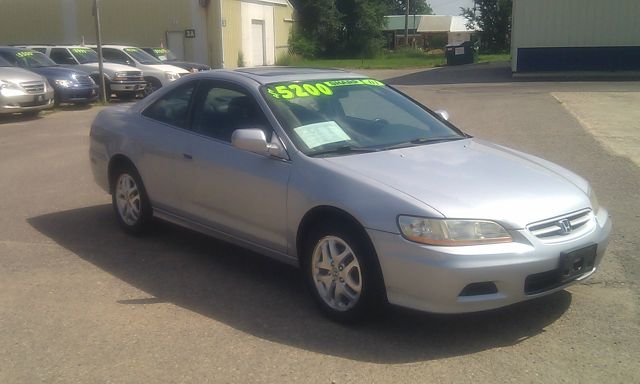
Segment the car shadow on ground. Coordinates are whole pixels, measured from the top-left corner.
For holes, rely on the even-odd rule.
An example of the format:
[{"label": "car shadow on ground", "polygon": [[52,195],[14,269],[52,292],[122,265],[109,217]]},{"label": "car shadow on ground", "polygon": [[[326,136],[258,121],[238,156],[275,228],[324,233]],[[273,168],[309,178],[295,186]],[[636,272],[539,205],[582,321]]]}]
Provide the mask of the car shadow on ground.
[{"label": "car shadow on ground", "polygon": [[22,114],[18,113],[14,114],[0,114],[0,125],[4,124],[17,123],[24,123],[38,120],[44,117],[42,112],[36,115],[30,114]]},{"label": "car shadow on ground", "polygon": [[541,73],[526,74],[513,77],[510,62],[494,62],[486,63],[439,67],[396,77],[385,79],[386,83],[392,85],[434,85],[457,84],[489,84],[506,83],[549,82],[600,81],[613,81],[640,80],[640,73],[619,74],[615,72],[607,73],[587,73],[575,72],[557,73],[552,75]]},{"label": "car shadow on ground", "polygon": [[111,206],[100,205],[44,215],[27,219],[33,227],[76,255],[129,284],[147,293],[151,297],[129,298],[113,297],[113,301],[125,305],[147,305],[168,302],[198,313],[257,337],[310,351],[362,361],[386,364],[414,362],[465,355],[489,349],[513,345],[542,332],[570,307],[571,294],[563,291],[547,297],[484,313],[460,315],[434,315],[392,308],[383,316],[356,326],[346,326],[329,321],[316,310],[297,269],[229,244],[166,223],[156,222],[150,234],[139,238],[126,235],[116,225]]}]

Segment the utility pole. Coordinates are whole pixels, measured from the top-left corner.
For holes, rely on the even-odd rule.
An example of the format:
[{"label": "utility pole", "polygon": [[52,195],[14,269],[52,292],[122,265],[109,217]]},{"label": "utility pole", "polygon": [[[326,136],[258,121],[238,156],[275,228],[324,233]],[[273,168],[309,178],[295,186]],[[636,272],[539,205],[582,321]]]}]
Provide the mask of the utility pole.
[{"label": "utility pole", "polygon": [[409,14],[410,0],[406,0],[405,20],[405,46],[407,49],[409,45],[408,28],[408,20]]},{"label": "utility pole", "polygon": [[106,86],[105,82],[103,66],[102,45],[101,28],[100,19],[100,11],[99,0],[93,0],[93,14],[95,18],[96,31],[97,47],[99,69],[100,85],[100,93],[99,98],[102,103],[106,103]]}]

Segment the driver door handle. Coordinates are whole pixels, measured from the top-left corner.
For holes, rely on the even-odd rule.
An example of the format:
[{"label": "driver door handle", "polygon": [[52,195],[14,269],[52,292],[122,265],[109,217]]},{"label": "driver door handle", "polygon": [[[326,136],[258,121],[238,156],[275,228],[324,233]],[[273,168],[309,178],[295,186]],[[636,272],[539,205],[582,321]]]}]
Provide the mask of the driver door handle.
[{"label": "driver door handle", "polygon": [[189,154],[185,153],[183,153],[183,157],[188,160],[193,160],[193,156]]}]

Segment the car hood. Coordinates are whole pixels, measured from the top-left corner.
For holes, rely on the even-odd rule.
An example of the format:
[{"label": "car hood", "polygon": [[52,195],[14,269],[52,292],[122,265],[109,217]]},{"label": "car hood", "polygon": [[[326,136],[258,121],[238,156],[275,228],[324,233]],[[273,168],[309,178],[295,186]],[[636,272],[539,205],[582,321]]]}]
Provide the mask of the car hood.
[{"label": "car hood", "polygon": [[48,67],[27,68],[31,71],[51,79],[72,79],[72,75],[84,76],[88,75],[86,73],[68,68],[61,67],[57,66],[52,66]]},{"label": "car hood", "polygon": [[0,79],[10,81],[14,83],[18,83],[32,81],[43,81],[44,79],[40,75],[18,67],[0,67]]},{"label": "car hood", "polygon": [[[552,163],[493,144],[474,139],[453,141],[371,153],[328,158],[323,159],[339,167],[349,170],[377,181],[413,197],[440,212],[444,217],[494,220],[511,229],[523,228],[528,224],[590,207],[586,191],[589,187],[584,180],[572,173]],[[412,214],[412,212],[398,212],[398,214]]]},{"label": "car hood", "polygon": [[188,71],[182,68],[173,65],[163,64],[145,64],[146,67],[149,67],[155,69],[159,71],[167,72],[184,73],[189,73]]},{"label": "car hood", "polygon": [[[103,64],[104,69],[108,71],[119,72],[133,72],[131,71],[141,72],[141,70],[135,67],[121,64],[104,61]],[[82,64],[80,65],[85,67],[93,69],[97,71],[100,65],[96,62],[97,63],[88,63]]]},{"label": "car hood", "polygon": [[188,62],[175,60],[166,60],[168,61],[164,61],[164,63],[182,68],[186,70],[190,70],[188,69],[194,68],[200,71],[206,70],[210,70],[210,67],[206,65],[192,62]]}]

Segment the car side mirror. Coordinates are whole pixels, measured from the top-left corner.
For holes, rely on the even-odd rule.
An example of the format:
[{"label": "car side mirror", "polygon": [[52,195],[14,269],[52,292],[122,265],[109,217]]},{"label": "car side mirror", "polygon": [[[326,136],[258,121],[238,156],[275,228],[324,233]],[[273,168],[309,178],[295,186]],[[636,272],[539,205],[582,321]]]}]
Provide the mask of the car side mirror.
[{"label": "car side mirror", "polygon": [[284,149],[278,141],[274,140],[270,143],[267,142],[265,133],[262,129],[254,128],[249,129],[238,129],[234,131],[231,138],[231,142],[234,147],[265,156],[273,156],[279,158],[287,159],[288,158]]},{"label": "car side mirror", "polygon": [[436,110],[435,113],[437,114],[445,120],[448,121],[450,116],[448,112],[445,110]]}]

